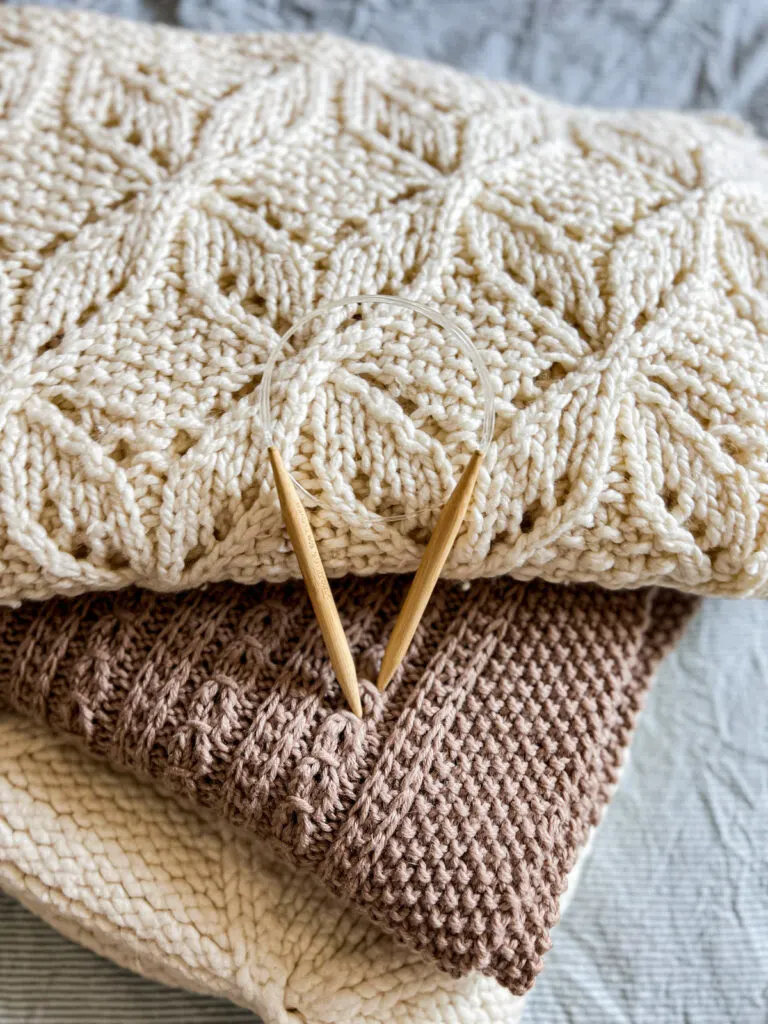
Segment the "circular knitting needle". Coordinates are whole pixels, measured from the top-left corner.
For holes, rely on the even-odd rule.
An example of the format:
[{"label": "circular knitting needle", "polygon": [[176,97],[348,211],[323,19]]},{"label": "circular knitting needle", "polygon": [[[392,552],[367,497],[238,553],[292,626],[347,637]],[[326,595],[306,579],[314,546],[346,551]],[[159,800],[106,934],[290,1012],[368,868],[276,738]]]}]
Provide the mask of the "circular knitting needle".
[{"label": "circular knitting needle", "polygon": [[441,512],[422,559],[396,622],[384,655],[377,682],[380,692],[385,689],[404,657],[424,612],[445,563],[453,546],[466,514],[475,486],[484,455],[483,451],[476,451],[472,456],[459,481]]},{"label": "circular knitting needle", "polygon": [[[287,342],[312,320],[348,305],[380,304],[407,309],[440,326],[459,351],[474,367],[483,395],[482,427],[479,446],[440,515],[434,532],[395,626],[379,675],[379,688],[384,689],[403,658],[460,528],[475,486],[480,466],[493,437],[494,423],[494,385],[480,353],[462,328],[439,311],[404,297],[362,294],[333,300],[301,317],[282,335],[264,366],[259,399],[262,422],[284,517],[337,677],[353,710],[361,716],[360,699],[354,667],[306,514],[297,493],[305,489],[290,477],[272,440],[271,384],[276,365]],[[409,511],[389,516],[366,512],[365,522],[385,523],[420,515],[423,511]],[[311,495],[312,500],[334,513],[333,505],[325,505],[317,495]]]},{"label": "circular knitting needle", "polygon": [[355,666],[344,632],[308,518],[277,448],[271,445],[268,450],[283,517],[332,665],[341,688],[351,709],[357,717],[362,717],[362,708]]}]

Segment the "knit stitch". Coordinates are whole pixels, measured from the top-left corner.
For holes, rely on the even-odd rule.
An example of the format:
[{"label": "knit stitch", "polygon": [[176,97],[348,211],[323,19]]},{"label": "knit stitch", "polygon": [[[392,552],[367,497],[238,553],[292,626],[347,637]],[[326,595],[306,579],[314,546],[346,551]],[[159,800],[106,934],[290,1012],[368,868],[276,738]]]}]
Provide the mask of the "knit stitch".
[{"label": "knit stitch", "polygon": [[[327,300],[365,291],[410,296],[450,314],[472,335],[494,379],[497,428],[466,525],[446,570],[454,578],[499,574],[626,586],[661,583],[696,592],[768,594],[768,159],[765,146],[737,122],[723,118],[571,109],[509,84],[494,83],[327,36],[209,36],[79,14],[2,7],[0,22],[0,601],[140,583],[164,591],[228,578],[246,582],[298,575],[278,509],[258,416],[257,388],[267,354],[290,323]],[[470,363],[429,324],[379,308],[360,322],[342,312],[327,316],[280,365],[273,386],[277,442],[298,480],[332,508],[312,514],[322,557],[332,575],[415,568],[436,513],[394,522],[367,523],[360,513],[407,514],[444,502],[478,434],[481,402]]]},{"label": "knit stitch", "polygon": [[608,797],[644,690],[659,658],[677,636],[695,601],[670,591],[644,590],[614,593],[588,587],[565,588],[500,579],[463,586],[444,582],[438,587],[401,670],[383,695],[371,682],[408,582],[401,578],[349,579],[336,588],[340,613],[362,678],[363,720],[348,711],[330,668],[308,598],[300,584],[244,588],[231,583],[175,596],[137,590],[0,609],[0,697],[12,707],[80,740],[90,751],[279,846],[294,862],[310,868],[334,893],[354,901],[372,920],[453,975],[482,970],[518,994],[527,990],[539,970],[569,871]]}]

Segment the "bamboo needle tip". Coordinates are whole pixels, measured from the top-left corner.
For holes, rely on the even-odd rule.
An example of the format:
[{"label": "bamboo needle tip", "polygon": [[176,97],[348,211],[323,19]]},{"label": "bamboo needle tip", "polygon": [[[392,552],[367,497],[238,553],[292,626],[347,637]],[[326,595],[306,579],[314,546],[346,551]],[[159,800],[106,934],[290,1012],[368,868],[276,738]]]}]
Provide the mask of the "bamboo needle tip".
[{"label": "bamboo needle tip", "polygon": [[384,691],[405,655],[459,532],[469,506],[484,456],[484,452],[478,450],[473,453],[449,499],[443,508],[397,619],[386,649],[377,681],[378,691]]},{"label": "bamboo needle tip", "polygon": [[383,663],[379,672],[377,679],[377,687],[380,692],[384,691],[390,682],[396,668]]},{"label": "bamboo needle tip", "polygon": [[356,678],[353,685],[348,685],[342,688],[350,708],[355,716],[362,719],[363,715],[362,704]]},{"label": "bamboo needle tip", "polygon": [[338,682],[351,709],[357,717],[362,718],[362,708],[358,682],[353,660],[307,515],[286,469],[279,451],[273,444],[268,449],[283,517],[310,599],[317,620]]}]

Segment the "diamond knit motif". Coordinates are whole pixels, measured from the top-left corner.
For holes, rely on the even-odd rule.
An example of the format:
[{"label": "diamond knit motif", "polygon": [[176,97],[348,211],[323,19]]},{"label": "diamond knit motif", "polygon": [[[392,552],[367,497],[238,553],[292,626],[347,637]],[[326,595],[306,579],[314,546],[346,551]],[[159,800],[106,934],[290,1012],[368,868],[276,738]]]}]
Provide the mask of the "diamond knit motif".
[{"label": "diamond knit motif", "polygon": [[[497,427],[468,520],[446,570],[454,578],[499,574],[624,586],[663,583],[694,592],[768,594],[768,154],[745,127],[722,118],[570,109],[508,84],[493,83],[329,37],[199,35],[85,15],[2,8],[0,26],[0,601],[140,583],[168,590],[223,579],[250,582],[298,574],[278,512],[258,411],[259,376],[269,352],[292,321],[326,301],[361,292],[409,296],[451,315],[472,335],[494,379]],[[331,313],[278,366],[273,391],[277,441],[295,477],[328,507],[312,512],[321,554],[331,575],[413,570],[435,515],[372,523],[361,512],[410,513],[442,504],[480,430],[481,399],[467,358],[411,313],[378,310],[362,319]]]}]

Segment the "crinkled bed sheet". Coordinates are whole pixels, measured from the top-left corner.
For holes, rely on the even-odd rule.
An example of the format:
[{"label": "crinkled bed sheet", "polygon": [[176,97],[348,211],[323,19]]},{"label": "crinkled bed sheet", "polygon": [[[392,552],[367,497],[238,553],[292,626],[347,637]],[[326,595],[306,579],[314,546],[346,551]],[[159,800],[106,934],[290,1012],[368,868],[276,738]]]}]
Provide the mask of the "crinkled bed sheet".
[{"label": "crinkled bed sheet", "polygon": [[[768,1019],[768,603],[708,600],[679,649],[664,666],[643,718],[620,790],[603,823],[573,905],[555,935],[555,946],[527,1009],[526,1024],[764,1024]],[[314,0],[105,0],[66,5],[214,30],[329,30],[414,55],[447,61],[472,71],[518,80],[567,101],[601,105],[654,105],[687,108],[715,107],[742,115],[768,136],[768,4],[763,0]],[[0,897],[0,1024],[27,1022],[177,1021],[233,1024],[256,1019],[232,1006],[164,989],[129,974],[68,943],[7,899]]]}]

